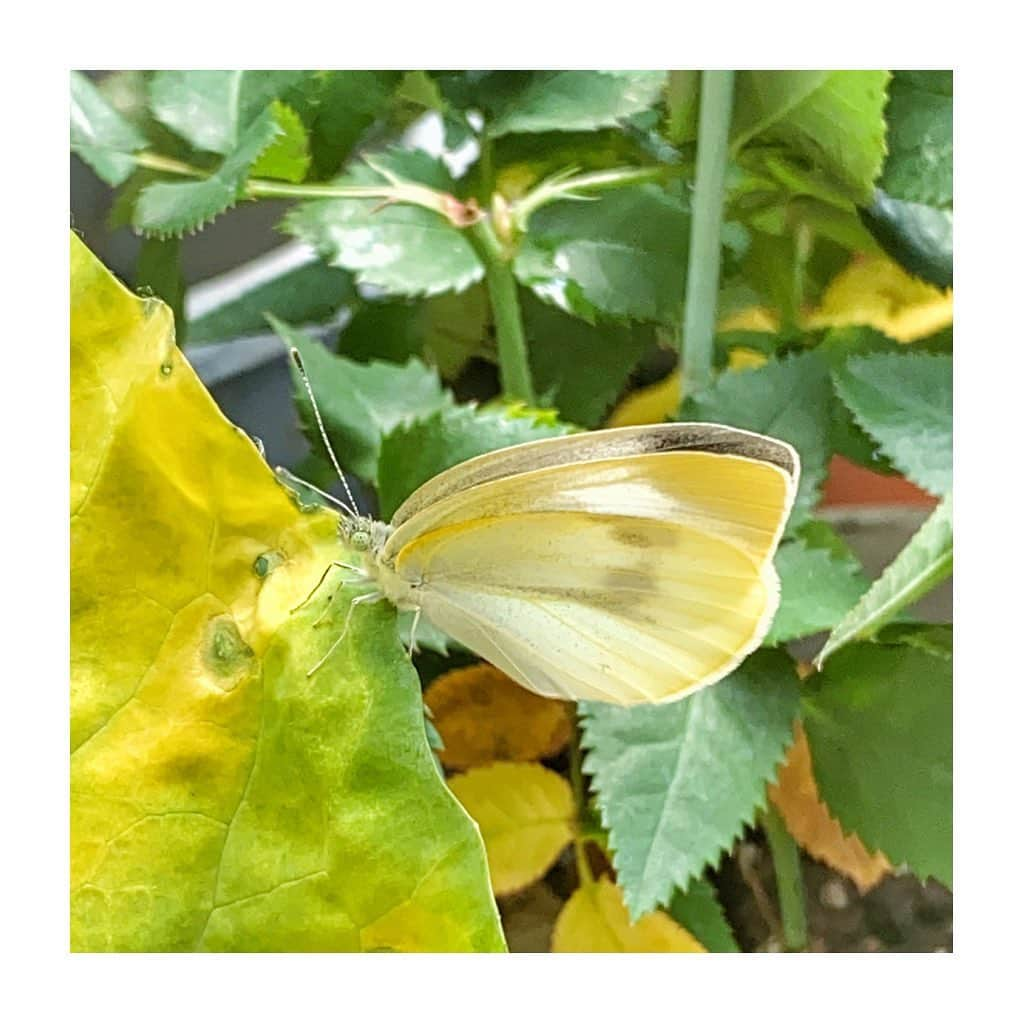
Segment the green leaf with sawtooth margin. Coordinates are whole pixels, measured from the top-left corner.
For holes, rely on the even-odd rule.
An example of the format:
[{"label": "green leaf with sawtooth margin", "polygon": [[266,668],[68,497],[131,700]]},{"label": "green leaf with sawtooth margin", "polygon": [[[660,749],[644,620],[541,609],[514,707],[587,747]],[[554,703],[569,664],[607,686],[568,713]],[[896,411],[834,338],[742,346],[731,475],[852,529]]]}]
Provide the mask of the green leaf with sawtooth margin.
[{"label": "green leaf with sawtooth margin", "polygon": [[869,638],[896,616],[950,576],[953,568],[953,529],[952,496],[948,495],[940,503],[925,522],[855,606],[836,625],[815,662],[820,666],[831,655],[850,643]]},{"label": "green leaf with sawtooth margin", "polygon": [[781,597],[778,611],[764,642],[767,646],[784,643],[830,629],[853,607],[869,587],[859,563],[852,553],[837,558],[829,548],[810,543],[802,535],[780,546],[774,560],[781,582]]},{"label": "green leaf with sawtooth margin", "polygon": [[826,362],[816,353],[811,352],[772,361],[757,369],[723,373],[704,393],[684,399],[680,419],[724,423],[782,439],[796,447],[801,459],[801,475],[794,507],[787,530],[791,532],[805,520],[818,501],[829,454],[827,441],[833,395]]},{"label": "green leaf with sawtooth margin", "polygon": [[[847,832],[855,832],[867,846],[883,851],[894,864],[906,863],[921,878],[932,876],[949,886],[952,879],[952,658],[917,645],[861,643],[839,650],[803,689],[802,712],[820,795]],[[933,634],[937,627],[924,627]]]},{"label": "green leaf with sawtooth margin", "polygon": [[[351,270],[361,284],[372,285],[394,296],[417,296],[464,290],[483,276],[483,268],[465,235],[438,212],[418,206],[398,203],[381,207],[381,199],[345,199],[320,199],[301,203],[286,216],[282,228],[315,248],[327,262]],[[418,150],[392,151],[372,155],[373,164],[407,181],[416,182],[449,192],[454,186],[441,160]],[[334,182],[339,185],[382,185],[387,180],[370,166],[362,163]]]},{"label": "green leaf with sawtooth margin", "polygon": [[250,169],[257,159],[276,139],[280,130],[268,107],[247,128],[240,139],[238,148],[229,154],[215,172],[204,180],[181,182],[159,182],[145,187],[138,196],[133,213],[133,226],[143,233],[160,237],[180,236],[187,231],[195,231],[235,205],[244,195]]},{"label": "green leaf with sawtooth margin", "polygon": [[531,217],[529,230],[513,266],[517,279],[546,301],[588,321],[602,318],[677,323],[681,316],[689,232],[689,215],[683,203],[656,185],[646,185],[611,191],[592,201],[562,201],[540,209]]},{"label": "green leaf with sawtooth margin", "polygon": [[[877,441],[857,424],[851,411],[841,399],[832,403],[832,418],[829,437],[831,450],[856,463],[879,473],[892,474],[898,472],[882,452]],[[840,368],[852,357],[878,353],[906,354],[907,346],[874,329],[864,326],[847,326],[828,330],[815,348],[828,362],[833,371]],[[921,340],[914,343],[914,352],[941,350],[934,348],[934,341]]]},{"label": "green leaf with sawtooth margin", "polygon": [[[415,358],[404,365],[384,362],[361,363],[333,354],[320,343],[270,315],[268,322],[287,345],[298,350],[315,395],[331,444],[342,466],[367,482],[377,482],[382,439],[404,421],[429,414],[451,403],[451,395],[443,390],[437,373]],[[323,446],[308,396],[293,364],[291,368],[295,399],[305,433],[316,452],[323,452]]]},{"label": "green leaf with sawtooth margin", "polygon": [[359,302],[351,277],[346,271],[314,261],[288,271],[247,291],[190,322],[188,339],[191,344],[222,342],[248,336],[267,333],[266,314],[271,314],[286,322],[299,325],[324,323],[331,320],[342,308]]},{"label": "green leaf with sawtooth margin", "polygon": [[713,886],[703,878],[697,878],[691,881],[685,892],[677,889],[667,909],[668,913],[703,945],[711,953],[741,952]]},{"label": "green leaf with sawtooth margin", "polygon": [[227,156],[242,148],[250,128],[272,102],[311,74],[307,71],[277,70],[164,70],[155,73],[150,83],[150,107],[156,118],[198,149]]},{"label": "green leaf with sawtooth margin", "polygon": [[534,133],[560,131],[586,131],[615,125],[632,115],[649,108],[658,101],[667,79],[666,71],[571,71],[539,71],[522,73],[522,80],[516,89],[505,94],[494,107],[487,123],[488,134],[495,138],[512,133]]},{"label": "green leaf with sawtooth margin", "polygon": [[643,356],[657,345],[654,329],[645,325],[589,324],[540,301],[524,290],[521,294],[524,326],[528,342],[530,367],[538,393],[544,397],[543,404],[556,408],[563,419],[591,428],[599,425],[625,387],[631,373]]},{"label": "green leaf with sawtooth margin", "polygon": [[860,427],[877,441],[882,451],[902,473],[919,486],[940,497],[952,490],[953,456],[953,405],[952,356],[908,352],[898,354],[879,354],[852,358],[832,373],[836,390]]},{"label": "green leaf with sawtooth margin", "polygon": [[862,202],[870,201],[875,181],[881,172],[886,152],[886,126],[884,116],[889,72],[874,70],[839,71],[831,71],[821,84],[769,126],[760,136],[763,140],[781,143],[792,153],[803,158],[828,178],[847,189],[852,199]]},{"label": "green leaf with sawtooth margin", "polygon": [[[775,123],[826,82],[830,72],[823,70],[747,70],[736,72],[732,122],[730,128],[730,144],[735,154],[752,139]],[[692,117],[696,137],[696,109]]]},{"label": "green leaf with sawtooth margin", "polygon": [[400,505],[415,489],[444,470],[486,452],[526,442],[571,433],[573,428],[558,421],[551,412],[515,407],[497,406],[483,409],[470,405],[448,405],[427,416],[397,426],[384,437],[380,449],[378,488],[381,516],[388,521]]},{"label": "green leaf with sawtooth margin", "polygon": [[604,825],[609,831],[615,869],[633,919],[670,899],[674,886],[685,890],[691,880],[720,858],[764,804],[766,783],[772,781],[792,739],[793,722],[798,710],[797,679],[791,659],[781,651],[759,650],[727,678],[678,701],[657,706],[625,708],[594,702],[580,703],[586,753],[584,768],[592,777]]},{"label": "green leaf with sawtooth margin", "polygon": [[250,170],[251,176],[268,178],[297,183],[303,181],[311,163],[308,136],[302,120],[292,108],[278,99],[271,104],[271,111],[279,129],[280,133],[270,146],[262,153]]},{"label": "green leaf with sawtooth margin", "polygon": [[888,123],[888,154],[878,186],[895,199],[946,209],[953,204],[953,76],[951,71],[895,71],[890,87],[890,97],[886,115]]},{"label": "green leaf with sawtooth margin", "polygon": [[311,135],[311,146],[316,173],[321,179],[336,174],[359,140],[385,111],[393,93],[402,76],[401,71],[387,70],[333,70],[325,73],[319,94]]},{"label": "green leaf with sawtooth margin", "polygon": [[132,173],[136,166],[132,154],[146,147],[148,141],[130,122],[123,118],[86,76],[77,71],[71,71],[70,149],[85,161],[104,182],[115,187],[123,183]]}]

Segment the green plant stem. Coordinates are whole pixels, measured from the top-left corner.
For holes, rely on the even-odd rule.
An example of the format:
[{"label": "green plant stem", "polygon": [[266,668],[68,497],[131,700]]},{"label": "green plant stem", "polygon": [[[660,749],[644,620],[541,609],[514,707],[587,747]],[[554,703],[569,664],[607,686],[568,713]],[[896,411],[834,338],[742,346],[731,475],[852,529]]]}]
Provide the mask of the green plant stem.
[{"label": "green plant stem", "polygon": [[523,197],[511,205],[512,216],[519,230],[526,231],[529,216],[543,206],[555,201],[568,198],[583,199],[580,193],[619,188],[642,183],[662,180],[674,173],[681,173],[681,168],[668,166],[638,168],[624,167],[580,174],[569,171],[560,172],[542,181]]},{"label": "green plant stem", "polygon": [[504,397],[521,400],[533,406],[537,403],[530,373],[527,348],[516,282],[508,255],[502,247],[488,219],[483,219],[466,228],[467,236],[484,266],[486,282],[494,318],[502,387]]},{"label": "green plant stem", "polygon": [[716,321],[721,252],[721,230],[733,93],[733,71],[704,71],[701,75],[700,111],[698,129],[696,171],[685,300],[685,311],[680,354],[684,387],[689,394],[696,394],[710,383]]},{"label": "green plant stem", "polygon": [[787,951],[798,952],[806,950],[808,941],[805,899],[798,847],[778,813],[770,803],[759,817],[767,838],[773,861],[784,941]]},{"label": "green plant stem", "polygon": [[195,178],[208,178],[208,173],[188,163],[154,153],[144,151],[133,154],[133,159],[138,166],[154,170]]},{"label": "green plant stem", "polygon": [[586,789],[583,778],[579,728],[575,709],[572,715],[572,731],[568,747],[570,780],[576,809],[576,820],[574,828],[574,852],[580,884],[592,884],[594,880],[586,850],[587,839],[583,834],[583,826],[586,816]]}]

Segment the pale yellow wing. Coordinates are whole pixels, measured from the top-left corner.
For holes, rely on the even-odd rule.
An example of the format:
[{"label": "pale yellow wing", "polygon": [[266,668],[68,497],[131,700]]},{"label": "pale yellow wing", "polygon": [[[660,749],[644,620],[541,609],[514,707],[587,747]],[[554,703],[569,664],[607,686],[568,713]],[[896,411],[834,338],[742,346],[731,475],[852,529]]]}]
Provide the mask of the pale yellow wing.
[{"label": "pale yellow wing", "polygon": [[565,437],[544,439],[497,450],[466,461],[434,477],[419,488],[401,505],[390,522],[397,529],[418,514],[457,493],[480,485],[534,471],[611,459],[621,459],[640,455],[687,451],[736,456],[777,467],[795,484],[799,473],[799,457],[791,446],[774,438],[718,424],[698,423],[664,423],[593,431]]},{"label": "pale yellow wing", "polygon": [[[578,510],[487,515],[424,532],[400,549],[391,570],[408,589],[409,596],[436,625],[535,692],[554,697],[601,700],[621,704],[661,702],[678,698],[725,675],[759,644],[770,623],[778,600],[778,585],[770,558],[757,559],[747,548],[715,531],[684,522]],[[581,467],[563,468],[567,482]]]},{"label": "pale yellow wing", "polygon": [[[403,521],[402,508],[394,521],[396,525],[381,554],[385,563],[392,564],[406,545],[435,530],[483,518],[538,512],[590,513],[677,523],[742,546],[759,562],[773,555],[795,494],[798,467],[794,452],[789,471],[774,463],[739,455],[697,450],[682,450],[614,457],[529,469],[459,489],[451,489]],[[548,453],[558,453],[558,445],[578,440],[572,436],[520,447],[533,448],[546,443]],[[416,492],[406,505],[420,505]],[[519,450],[515,448],[493,453],[496,457]]]}]

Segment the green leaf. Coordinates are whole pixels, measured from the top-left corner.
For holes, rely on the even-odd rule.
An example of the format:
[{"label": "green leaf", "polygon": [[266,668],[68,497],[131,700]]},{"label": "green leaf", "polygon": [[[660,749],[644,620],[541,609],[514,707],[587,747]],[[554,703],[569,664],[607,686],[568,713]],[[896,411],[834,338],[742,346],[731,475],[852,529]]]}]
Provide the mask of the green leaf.
[{"label": "green leaf", "polygon": [[[781,143],[789,152],[806,160],[828,178],[848,189],[852,198],[862,201],[870,200],[874,183],[881,171],[886,151],[884,110],[889,72],[872,70],[833,71],[802,99],[768,124],[760,135],[764,140]],[[795,92],[812,83],[815,72],[761,72],[766,76],[801,76]]]},{"label": "green leaf", "polygon": [[515,132],[585,131],[615,125],[631,115],[649,108],[657,102],[666,82],[666,71],[537,71],[522,73],[516,89],[510,91],[495,106],[487,124],[488,133],[492,138]]},{"label": "green leaf", "polygon": [[597,317],[677,323],[681,316],[689,231],[689,216],[682,202],[655,185],[646,185],[611,191],[592,201],[562,201],[543,208],[532,215],[529,232],[514,263],[515,276],[543,299],[591,322]]},{"label": "green leaf", "polygon": [[81,951],[215,951],[502,950],[503,944],[478,831],[446,788],[427,745],[419,683],[397,638],[394,611],[384,604],[356,609],[348,635],[316,674],[307,674],[341,632],[352,591],[338,593],[322,628],[313,628],[333,589],[327,585],[295,612],[332,559],[342,556],[335,515],[296,508],[247,437],[224,418],[174,344],[169,310],[160,302],[129,293],[72,234],[71,263],[71,853],[70,944]]},{"label": "green leaf", "polygon": [[876,189],[871,206],[858,208],[861,218],[883,250],[911,273],[938,287],[947,288],[953,285],[953,218],[952,211],[892,198],[881,189]]},{"label": "green leaf", "polygon": [[790,533],[808,516],[818,501],[829,454],[827,441],[833,395],[826,362],[814,352],[770,362],[761,368],[721,374],[707,391],[685,399],[681,415],[683,419],[723,423],[779,438],[793,445],[801,457],[801,476],[789,528]]},{"label": "green leaf", "polygon": [[236,204],[245,194],[246,181],[251,167],[278,135],[280,131],[269,107],[253,121],[240,138],[238,146],[212,175],[200,181],[176,182],[161,182],[144,187],[136,202],[133,217],[133,225],[139,231],[160,237],[179,236],[188,231],[195,231]]},{"label": "green leaf", "polygon": [[557,408],[562,419],[588,427],[598,427],[623,390],[631,373],[642,357],[657,345],[654,331],[648,327],[609,324],[593,326],[539,301],[528,293],[522,292],[522,311],[529,349],[529,362],[537,392],[545,397],[544,404]]},{"label": "green leaf", "polygon": [[325,74],[312,127],[311,146],[317,175],[323,179],[335,174],[349,156],[358,141],[384,112],[396,86],[402,77],[402,72],[391,70],[332,70]]},{"label": "green leaf", "polygon": [[[465,235],[438,212],[414,205],[396,203],[382,207],[380,199],[324,199],[301,203],[284,218],[283,229],[313,246],[327,262],[351,270],[361,284],[372,285],[394,295],[413,296],[463,290],[483,276],[483,268]],[[405,180],[422,183],[447,192],[454,186],[442,162],[416,149],[374,154],[373,164]],[[369,165],[359,165],[335,183],[341,185],[382,185],[387,180]]]},{"label": "green leaf", "polygon": [[668,907],[669,914],[688,931],[710,952],[741,952],[713,886],[703,878],[694,878],[685,892],[676,890]]},{"label": "green leaf", "polygon": [[364,362],[377,358],[402,363],[412,355],[422,356],[426,362],[437,367],[444,379],[455,379],[471,357],[486,353],[495,358],[493,341],[489,334],[490,306],[483,285],[475,285],[461,293],[449,293],[418,301],[378,300],[363,302],[340,334],[338,345],[339,353]]},{"label": "green leaf", "polygon": [[557,421],[551,414],[533,410],[502,407],[479,409],[471,405],[449,405],[441,408],[431,414],[395,427],[383,439],[380,450],[378,488],[381,516],[386,520],[390,519],[401,503],[418,487],[442,471],[478,455],[504,447],[548,437],[561,436],[571,431],[570,427]]},{"label": "green leaf", "polygon": [[839,558],[826,548],[812,545],[801,536],[782,545],[776,554],[775,565],[781,579],[781,597],[779,609],[764,642],[768,646],[784,643],[830,629],[853,607],[868,588],[859,563],[850,552]]},{"label": "green leaf", "polygon": [[197,149],[227,155],[243,148],[250,128],[272,102],[309,75],[307,71],[239,70],[167,70],[156,72],[150,84],[150,106],[156,117]]},{"label": "green leaf", "polygon": [[847,832],[856,832],[866,845],[883,851],[894,864],[906,863],[921,877],[933,876],[949,886],[952,878],[952,659],[919,646],[867,644],[849,646],[832,656],[821,674],[805,687],[801,706],[820,795]]},{"label": "green leaf", "polygon": [[674,703],[626,709],[588,701],[580,704],[586,753],[584,768],[592,776],[605,827],[609,829],[615,869],[633,919],[670,899],[674,887],[684,888],[728,848],[765,802],[765,783],[772,780],[792,738],[793,721],[798,711],[797,679],[790,658],[779,651],[758,651],[726,679]]},{"label": "green leaf", "polygon": [[916,484],[938,496],[948,493],[952,487],[953,455],[952,431],[952,356],[908,352],[899,354],[878,354],[852,358],[833,373],[836,390],[860,426],[878,442],[882,451],[900,471]]},{"label": "green leaf", "polygon": [[784,71],[751,70],[737,72],[736,77],[733,115],[730,131],[730,143],[735,154],[749,141],[772,125],[825,84],[830,72],[822,70],[792,70]]},{"label": "green leaf", "polygon": [[895,71],[890,88],[890,98],[887,110],[889,152],[879,185],[886,193],[897,199],[944,209],[951,207],[953,202],[953,76],[951,71],[927,71],[907,72]]},{"label": "green leaf", "polygon": [[[377,481],[382,438],[404,421],[433,412],[450,403],[452,398],[443,390],[436,372],[414,358],[403,366],[385,362],[361,363],[330,353],[323,345],[274,317],[268,316],[271,326],[287,345],[298,350],[311,383],[330,441],[341,465],[362,479],[371,482]],[[296,402],[305,432],[314,450],[321,453],[323,446],[308,397],[296,369],[291,367]]]},{"label": "green leaf", "polygon": [[123,118],[86,76],[79,72],[71,71],[70,143],[72,151],[83,159],[104,182],[115,187],[123,183],[132,173],[136,166],[132,154],[146,147],[147,140],[130,122]]},{"label": "green leaf", "polygon": [[820,666],[832,654],[852,642],[869,638],[897,615],[950,576],[953,566],[952,495],[943,500],[862,598],[835,627],[815,662]]},{"label": "green leaf", "polygon": [[264,177],[296,183],[303,181],[311,163],[308,138],[304,124],[298,114],[290,107],[276,99],[270,108],[280,133],[274,141],[260,156],[249,171],[253,177]]},{"label": "green leaf", "polygon": [[189,342],[193,344],[219,342],[267,332],[266,314],[272,314],[282,320],[299,325],[328,322],[342,308],[358,301],[351,277],[346,271],[313,261],[286,272],[249,290],[189,323]]},{"label": "green leaf", "polygon": [[137,268],[136,289],[147,289],[170,307],[174,318],[176,344],[181,346],[185,345],[187,325],[184,316],[185,283],[182,271],[179,239],[160,240],[156,239],[145,239],[141,244]]}]

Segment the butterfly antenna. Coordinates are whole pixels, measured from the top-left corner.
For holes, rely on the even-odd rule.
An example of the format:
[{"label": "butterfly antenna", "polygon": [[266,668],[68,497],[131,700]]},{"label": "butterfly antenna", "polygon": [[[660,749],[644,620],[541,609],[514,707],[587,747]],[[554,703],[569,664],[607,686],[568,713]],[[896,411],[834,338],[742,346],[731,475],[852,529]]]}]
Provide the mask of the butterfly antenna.
[{"label": "butterfly antenna", "polygon": [[328,437],[309,378],[305,370],[299,351],[293,347],[290,351],[290,355],[295,365],[310,400],[316,422],[322,439],[332,464],[344,488],[351,507],[344,506],[354,517],[359,515],[358,506],[345,476],[336,457]]}]

